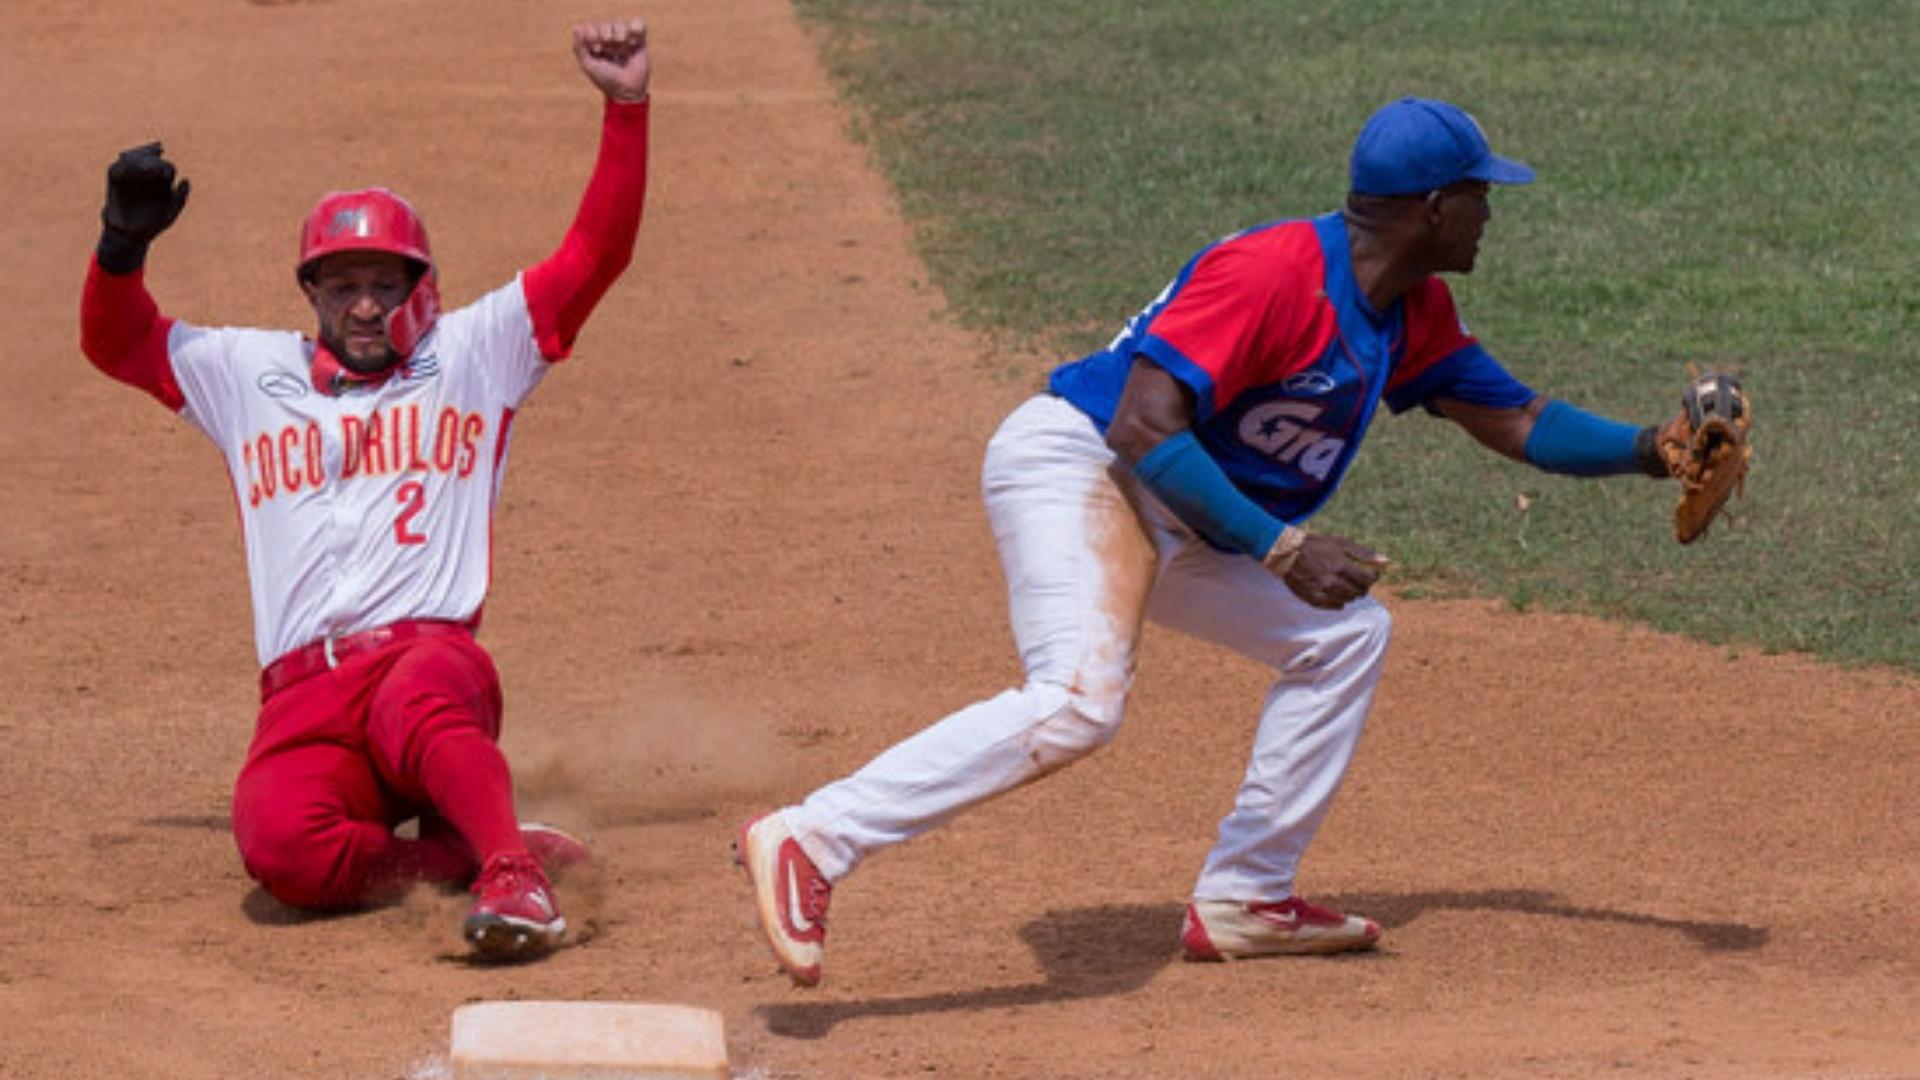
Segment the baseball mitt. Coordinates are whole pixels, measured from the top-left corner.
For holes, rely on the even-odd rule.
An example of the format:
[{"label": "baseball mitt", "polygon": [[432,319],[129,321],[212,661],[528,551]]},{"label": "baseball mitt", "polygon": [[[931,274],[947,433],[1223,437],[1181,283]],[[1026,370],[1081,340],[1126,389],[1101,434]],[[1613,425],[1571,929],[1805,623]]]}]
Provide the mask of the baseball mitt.
[{"label": "baseball mitt", "polygon": [[1734,496],[1742,493],[1753,455],[1750,438],[1752,420],[1750,400],[1739,378],[1725,371],[1696,375],[1682,395],[1682,411],[1659,430],[1656,446],[1670,473],[1683,487],[1674,515],[1676,540],[1685,545],[1701,537]]}]

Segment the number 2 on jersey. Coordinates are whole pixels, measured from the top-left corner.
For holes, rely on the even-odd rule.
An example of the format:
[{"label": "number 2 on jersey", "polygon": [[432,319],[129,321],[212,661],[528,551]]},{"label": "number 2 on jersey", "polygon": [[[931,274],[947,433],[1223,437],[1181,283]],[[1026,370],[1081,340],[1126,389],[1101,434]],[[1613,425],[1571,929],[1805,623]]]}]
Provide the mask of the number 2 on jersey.
[{"label": "number 2 on jersey", "polygon": [[394,522],[394,532],[396,543],[403,545],[417,545],[426,543],[427,537],[422,533],[413,531],[412,520],[424,509],[425,485],[418,481],[410,481],[401,485],[396,492],[396,501],[403,507]]}]

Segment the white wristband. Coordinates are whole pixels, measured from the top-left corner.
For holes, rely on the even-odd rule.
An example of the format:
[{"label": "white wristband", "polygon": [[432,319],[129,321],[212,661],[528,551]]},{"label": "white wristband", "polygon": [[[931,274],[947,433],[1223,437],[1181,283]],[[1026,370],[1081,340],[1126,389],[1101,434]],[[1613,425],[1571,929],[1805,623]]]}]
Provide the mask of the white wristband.
[{"label": "white wristband", "polygon": [[1289,524],[1283,530],[1270,549],[1261,560],[1266,569],[1275,576],[1284,578],[1300,554],[1308,535],[1304,529]]}]

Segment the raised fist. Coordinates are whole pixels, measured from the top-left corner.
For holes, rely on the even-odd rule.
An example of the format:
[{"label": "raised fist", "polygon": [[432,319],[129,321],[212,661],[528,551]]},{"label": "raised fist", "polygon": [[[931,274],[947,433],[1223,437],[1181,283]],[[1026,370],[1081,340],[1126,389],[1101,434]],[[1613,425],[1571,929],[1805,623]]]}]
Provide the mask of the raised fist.
[{"label": "raised fist", "polygon": [[184,178],[175,183],[175,167],[164,158],[161,143],[156,142],[123,151],[108,169],[106,198],[102,213],[103,226],[123,240],[142,245],[149,243],[173,224],[187,200],[191,184]]},{"label": "raised fist", "polygon": [[640,18],[633,18],[625,21],[578,24],[572,28],[573,48],[578,63],[591,82],[612,100],[624,102],[638,102],[647,99],[651,68],[645,23]]}]

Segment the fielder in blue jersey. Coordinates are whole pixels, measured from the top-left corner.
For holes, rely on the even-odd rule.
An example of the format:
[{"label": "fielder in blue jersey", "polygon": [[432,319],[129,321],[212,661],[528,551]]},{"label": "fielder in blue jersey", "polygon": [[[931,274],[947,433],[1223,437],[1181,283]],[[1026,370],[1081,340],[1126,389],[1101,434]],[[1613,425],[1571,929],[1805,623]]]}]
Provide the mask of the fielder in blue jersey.
[{"label": "fielder in blue jersey", "polygon": [[1465,328],[1441,274],[1471,272],[1488,218],[1490,186],[1530,183],[1530,167],[1496,155],[1470,114],[1446,102],[1409,98],[1388,104],[1367,120],[1353,148],[1345,208],[1319,217],[1259,225],[1206,247],[1101,351],[1055,370],[1047,391],[1016,408],[989,443],[982,489],[1007,578],[1010,616],[1027,677],[1023,685],[962,709],[883,753],[857,772],[744,825],[735,850],[752,884],[759,922],[783,969],[802,986],[819,982],[831,887],[871,853],[919,834],[973,806],[1079,759],[1112,739],[1123,717],[1145,619],[1229,647],[1274,669],[1244,780],[1198,876],[1180,935],[1187,957],[1202,960],[1370,949],[1381,937],[1376,921],[1309,903],[1296,894],[1296,872],[1352,759],[1382,667],[1391,620],[1369,593],[1387,560],[1366,545],[1306,525],[1337,489],[1383,402],[1394,413],[1418,407],[1455,423],[1490,450],[1550,472],[1581,476],[1639,473],[1667,477],[1653,428],[1615,422],[1538,394],[1510,375]]}]

